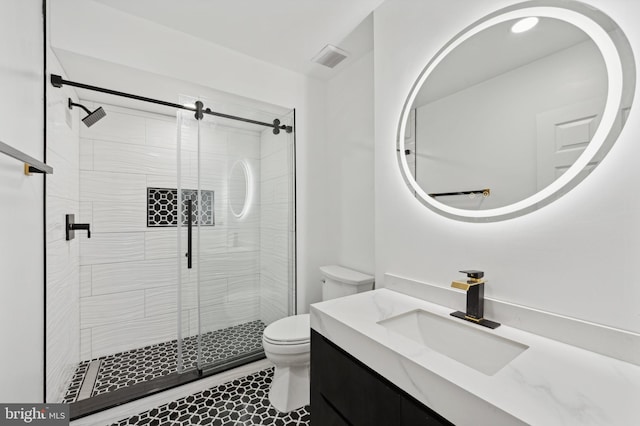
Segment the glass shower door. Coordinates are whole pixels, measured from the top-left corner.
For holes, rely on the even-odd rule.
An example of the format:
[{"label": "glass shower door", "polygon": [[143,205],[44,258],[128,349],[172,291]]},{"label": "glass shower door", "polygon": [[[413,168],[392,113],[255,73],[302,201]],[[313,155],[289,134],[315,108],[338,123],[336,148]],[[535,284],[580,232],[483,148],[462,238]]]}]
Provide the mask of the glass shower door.
[{"label": "glass shower door", "polygon": [[[196,119],[193,112],[180,111],[178,121],[178,160],[179,164],[178,193],[182,207],[178,228],[179,288],[179,371],[200,370],[219,367],[262,357],[262,331],[268,323],[292,313],[294,252],[293,177],[293,135],[283,132],[275,136],[270,128],[205,115],[200,121]],[[256,111],[243,111],[244,116],[251,114],[260,118]],[[182,102],[194,104],[194,99]],[[192,212],[189,220],[189,205]]]}]

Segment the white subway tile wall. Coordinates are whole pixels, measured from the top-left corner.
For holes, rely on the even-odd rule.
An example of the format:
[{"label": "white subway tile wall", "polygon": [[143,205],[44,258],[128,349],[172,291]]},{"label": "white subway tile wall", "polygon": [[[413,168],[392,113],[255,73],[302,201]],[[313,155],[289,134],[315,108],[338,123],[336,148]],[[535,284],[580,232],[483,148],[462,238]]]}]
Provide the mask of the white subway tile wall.
[{"label": "white subway tile wall", "polygon": [[[71,121],[67,123],[67,98],[73,95],[71,89],[48,89],[47,106],[47,163],[54,168],[56,174],[47,176],[46,182],[47,200],[46,223],[46,246],[47,280],[46,301],[47,305],[46,328],[46,360],[47,364],[46,377],[46,400],[55,402],[61,399],[79,361],[79,307],[77,303],[79,295],[79,239],[69,242],[65,240],[65,214],[72,213],[78,217],[79,207],[79,173],[78,160],[79,120],[76,112],[72,112]],[[60,73],[59,64],[51,57],[50,66],[54,72]]]}]

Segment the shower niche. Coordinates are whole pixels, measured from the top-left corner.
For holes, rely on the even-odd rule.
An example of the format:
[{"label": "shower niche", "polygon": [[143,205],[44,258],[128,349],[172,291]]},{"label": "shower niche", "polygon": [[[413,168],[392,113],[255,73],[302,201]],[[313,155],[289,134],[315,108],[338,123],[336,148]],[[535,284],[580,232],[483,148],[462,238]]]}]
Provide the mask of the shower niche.
[{"label": "shower niche", "polygon": [[[81,124],[82,112],[73,111],[78,130],[79,167],[76,174],[79,196],[76,218],[92,225],[91,239],[79,238],[67,243],[69,251],[77,250],[77,320],[48,325],[48,336],[67,328],[77,350],[48,363],[48,402],[70,402],[72,418],[80,416],[264,357],[261,341],[263,327],[275,320],[294,313],[295,279],[294,133],[258,124],[278,121],[294,129],[294,111],[278,107],[220,103],[200,98],[180,98],[180,105],[192,105],[198,101],[217,110],[228,106],[237,117],[250,118],[249,122],[233,120],[182,109],[133,108],[117,103],[95,102],[89,95],[80,102],[90,110],[102,108],[106,115],[90,127]],[[240,215],[230,193],[237,186],[234,165],[243,164],[246,188]],[[57,279],[48,279],[49,292],[56,292]],[[58,309],[55,299],[47,303],[48,313]],[[56,342],[50,340],[51,354],[55,352]]]}]

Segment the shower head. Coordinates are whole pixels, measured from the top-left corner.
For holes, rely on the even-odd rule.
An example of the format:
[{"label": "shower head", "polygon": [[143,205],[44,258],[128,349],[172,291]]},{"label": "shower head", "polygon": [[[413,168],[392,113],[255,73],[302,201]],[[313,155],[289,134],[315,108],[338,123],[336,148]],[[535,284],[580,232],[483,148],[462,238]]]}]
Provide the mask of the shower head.
[{"label": "shower head", "polygon": [[71,110],[73,106],[81,107],[88,115],[82,119],[83,123],[88,127],[92,126],[94,124],[101,119],[106,116],[106,113],[102,107],[98,108],[92,112],[84,106],[80,104],[74,103],[70,97],[68,100],[68,106]]}]

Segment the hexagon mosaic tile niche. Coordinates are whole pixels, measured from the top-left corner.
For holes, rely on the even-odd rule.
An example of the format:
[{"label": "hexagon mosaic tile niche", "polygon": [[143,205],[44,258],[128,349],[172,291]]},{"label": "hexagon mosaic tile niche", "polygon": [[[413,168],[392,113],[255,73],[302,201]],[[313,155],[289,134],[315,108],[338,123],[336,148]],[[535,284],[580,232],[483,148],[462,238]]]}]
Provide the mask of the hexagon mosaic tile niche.
[{"label": "hexagon mosaic tile niche", "polygon": [[[147,227],[173,227],[177,226],[178,216],[177,204],[178,202],[177,189],[173,188],[157,188],[147,187]],[[200,190],[200,197],[202,204],[199,221],[197,216],[198,206],[197,190],[189,189],[182,189],[182,209],[183,225],[187,225],[187,204],[189,200],[193,201],[192,225],[215,226],[214,207],[214,191],[208,190]]]}]

